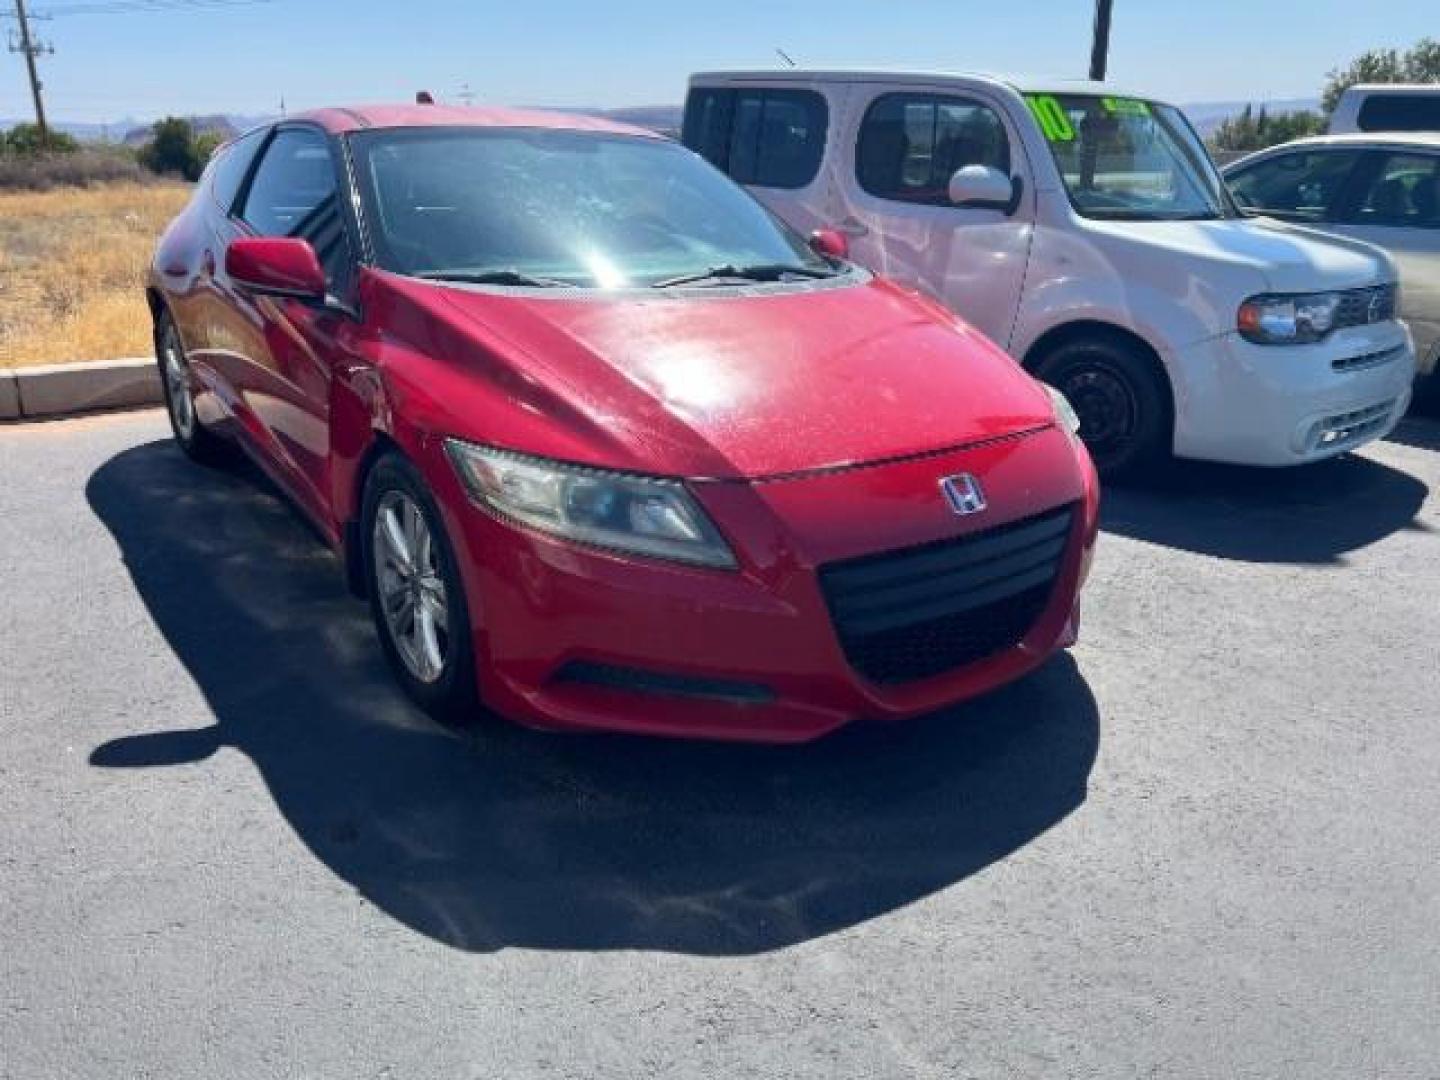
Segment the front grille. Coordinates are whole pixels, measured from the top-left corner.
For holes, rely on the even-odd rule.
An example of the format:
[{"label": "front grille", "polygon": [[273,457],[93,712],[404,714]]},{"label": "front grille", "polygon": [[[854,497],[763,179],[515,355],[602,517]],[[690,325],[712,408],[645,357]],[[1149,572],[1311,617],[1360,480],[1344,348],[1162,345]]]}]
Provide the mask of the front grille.
[{"label": "front grille", "polygon": [[931,677],[983,659],[1016,645],[1031,629],[1049,601],[1069,536],[1074,507],[1066,506],[1047,513],[958,538],[822,566],[818,576],[840,641],[852,668],[874,683],[893,684]]},{"label": "front grille", "polygon": [[1394,318],[1396,312],[1397,290],[1394,284],[1349,290],[1341,293],[1341,301],[1336,313],[1333,328],[1338,329],[1386,321]]},{"label": "front grille", "polygon": [[1332,360],[1332,368],[1338,372],[1352,372],[1381,366],[1404,357],[1407,351],[1404,345],[1390,349]]}]

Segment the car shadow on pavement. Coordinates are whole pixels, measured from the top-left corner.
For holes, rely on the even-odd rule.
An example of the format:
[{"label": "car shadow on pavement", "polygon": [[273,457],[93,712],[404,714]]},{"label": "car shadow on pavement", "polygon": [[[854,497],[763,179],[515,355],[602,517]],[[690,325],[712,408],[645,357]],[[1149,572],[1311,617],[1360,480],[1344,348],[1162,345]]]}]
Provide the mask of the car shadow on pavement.
[{"label": "car shadow on pavement", "polygon": [[[1417,449],[1433,451],[1440,451],[1440,415],[1434,418],[1418,416],[1413,413],[1403,420],[1387,438],[1387,441]],[[1440,413],[1440,408],[1436,408],[1435,412]]]},{"label": "car shadow on pavement", "polygon": [[1102,529],[1107,532],[1225,559],[1270,563],[1321,564],[1343,562],[1344,556],[1401,530],[1427,528],[1416,518],[1430,490],[1425,483],[1408,473],[1354,453],[1318,463],[1289,469],[1265,469],[1175,460],[1145,483],[1107,486],[1102,499]]},{"label": "car shadow on pavement", "polygon": [[729,956],[780,948],[863,922],[953,885],[1037,838],[1083,804],[1099,741],[1098,707],[1072,659],[1064,655],[1020,683],[975,703],[908,724],[854,726],[808,747],[764,748],[610,737],[543,735],[495,721],[478,735],[456,736],[435,725],[410,706],[388,676],[364,606],[346,593],[334,558],[254,472],[209,472],[191,464],[165,441],[126,450],[99,468],[86,487],[90,505],[117,541],[140,598],[208,700],[215,724],[195,730],[157,730],[117,737],[91,752],[96,768],[142,769],[201,762],[223,746],[251,757],[284,817],[318,858],[374,905],[409,927],[460,949],[646,949]]}]

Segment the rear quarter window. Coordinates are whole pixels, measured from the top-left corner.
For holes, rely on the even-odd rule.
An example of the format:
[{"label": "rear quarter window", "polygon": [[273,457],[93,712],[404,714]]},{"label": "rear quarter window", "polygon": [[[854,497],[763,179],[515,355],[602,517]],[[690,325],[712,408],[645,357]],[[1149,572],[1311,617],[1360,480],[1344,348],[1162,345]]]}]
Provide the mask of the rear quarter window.
[{"label": "rear quarter window", "polygon": [[821,165],[828,126],[828,109],[824,96],[812,90],[759,88],[753,89],[706,88],[693,90],[687,100],[682,133],[683,143],[742,184],[787,189],[804,188],[814,181]]},{"label": "rear quarter window", "polygon": [[209,168],[209,185],[212,196],[219,207],[227,214],[233,209],[238,194],[264,134],[260,129],[240,137],[221,149]]}]

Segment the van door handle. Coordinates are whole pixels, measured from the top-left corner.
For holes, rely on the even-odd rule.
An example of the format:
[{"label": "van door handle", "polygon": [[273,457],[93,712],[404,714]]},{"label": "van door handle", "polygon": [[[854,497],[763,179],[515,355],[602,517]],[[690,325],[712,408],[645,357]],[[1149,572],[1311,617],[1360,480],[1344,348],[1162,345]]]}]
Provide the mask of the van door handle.
[{"label": "van door handle", "polygon": [[853,217],[848,217],[839,224],[839,231],[852,238],[860,238],[868,235],[870,230],[864,223]]}]

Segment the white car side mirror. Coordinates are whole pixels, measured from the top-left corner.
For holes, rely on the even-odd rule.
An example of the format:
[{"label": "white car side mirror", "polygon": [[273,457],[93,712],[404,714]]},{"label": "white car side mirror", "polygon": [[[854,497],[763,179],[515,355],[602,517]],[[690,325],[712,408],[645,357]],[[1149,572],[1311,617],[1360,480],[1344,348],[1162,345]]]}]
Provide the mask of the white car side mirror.
[{"label": "white car side mirror", "polygon": [[982,165],[968,165],[957,170],[950,179],[948,187],[948,198],[956,207],[987,208],[1011,211],[1017,184],[1012,178],[996,168]]}]

